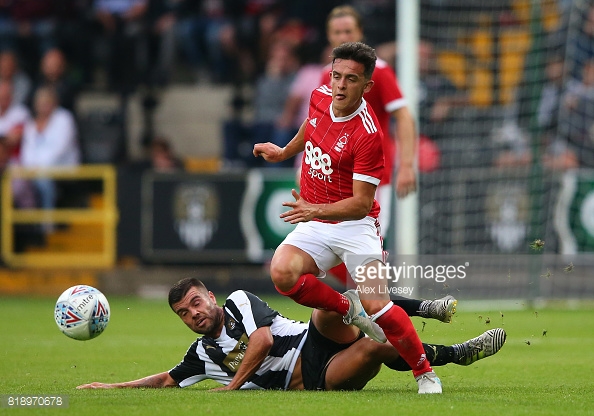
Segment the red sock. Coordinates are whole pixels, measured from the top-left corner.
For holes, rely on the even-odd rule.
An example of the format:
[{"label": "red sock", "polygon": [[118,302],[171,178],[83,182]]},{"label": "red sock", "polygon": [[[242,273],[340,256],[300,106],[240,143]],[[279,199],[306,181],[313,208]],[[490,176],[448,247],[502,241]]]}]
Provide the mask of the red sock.
[{"label": "red sock", "polygon": [[329,272],[330,273],[338,279],[342,284],[346,285],[347,281],[350,277],[350,275],[344,263],[340,263],[340,264],[330,269]]},{"label": "red sock", "polygon": [[314,308],[322,309],[336,312],[345,316],[349,309],[349,302],[347,298],[324,283],[323,283],[312,274],[303,274],[299,279],[295,285],[288,292],[283,292],[276,288],[279,293],[292,299],[296,302],[302,305]]},{"label": "red sock", "polygon": [[428,360],[427,360],[423,346],[410,319],[403,309],[394,304],[390,309],[378,318],[376,322],[383,330],[387,338],[396,349],[400,355],[412,369],[414,377],[427,372],[433,371]]}]

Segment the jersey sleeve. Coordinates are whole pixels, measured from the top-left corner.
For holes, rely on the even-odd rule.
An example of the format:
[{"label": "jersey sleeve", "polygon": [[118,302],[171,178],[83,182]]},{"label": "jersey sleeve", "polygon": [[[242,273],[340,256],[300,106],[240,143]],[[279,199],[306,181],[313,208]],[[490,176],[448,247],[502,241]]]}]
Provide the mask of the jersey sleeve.
[{"label": "jersey sleeve", "polygon": [[197,339],[190,347],[186,353],[182,361],[172,369],[169,371],[169,375],[173,378],[180,387],[185,387],[200,381],[206,379],[205,372],[205,362],[198,357],[197,350],[198,344],[201,339]]},{"label": "jersey sleeve", "polygon": [[258,328],[266,326],[271,326],[274,318],[280,314],[268,306],[268,304],[256,296],[246,291],[239,290],[232,293],[227,299],[224,306],[225,310],[236,320],[242,324],[248,337]]},{"label": "jersey sleeve", "polygon": [[353,179],[370,183],[378,186],[383,174],[384,162],[383,145],[382,147],[383,136],[380,130],[379,130],[365,137],[365,140],[361,139],[355,144],[354,149],[355,152],[353,170]]},{"label": "jersey sleeve", "polygon": [[380,95],[381,102],[386,112],[390,113],[406,105],[406,101],[401,92],[396,76],[390,67],[387,66],[382,68],[377,68],[373,76],[375,83],[374,88],[377,88],[376,92]]}]

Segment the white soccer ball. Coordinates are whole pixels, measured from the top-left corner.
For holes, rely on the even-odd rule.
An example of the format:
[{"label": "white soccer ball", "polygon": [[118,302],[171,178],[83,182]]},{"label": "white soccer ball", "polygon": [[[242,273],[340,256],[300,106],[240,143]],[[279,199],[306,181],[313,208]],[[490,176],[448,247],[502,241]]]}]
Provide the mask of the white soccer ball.
[{"label": "white soccer ball", "polygon": [[78,285],[69,288],[62,293],[56,302],[55,311],[55,320],[61,332],[71,338],[82,341],[92,339],[100,335],[106,329],[110,316],[110,309],[109,304],[105,296],[98,289],[85,285]]}]

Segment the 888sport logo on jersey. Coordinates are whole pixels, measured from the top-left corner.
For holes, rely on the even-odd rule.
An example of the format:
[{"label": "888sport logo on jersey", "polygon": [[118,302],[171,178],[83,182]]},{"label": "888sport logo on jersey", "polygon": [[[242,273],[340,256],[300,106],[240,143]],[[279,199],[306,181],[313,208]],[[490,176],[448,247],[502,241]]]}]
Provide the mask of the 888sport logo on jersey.
[{"label": "888sport logo on jersey", "polygon": [[315,146],[309,141],[305,145],[305,163],[310,166],[308,173],[310,177],[330,182],[332,181],[330,176],[333,172],[331,159],[329,155],[323,152],[319,147]]}]

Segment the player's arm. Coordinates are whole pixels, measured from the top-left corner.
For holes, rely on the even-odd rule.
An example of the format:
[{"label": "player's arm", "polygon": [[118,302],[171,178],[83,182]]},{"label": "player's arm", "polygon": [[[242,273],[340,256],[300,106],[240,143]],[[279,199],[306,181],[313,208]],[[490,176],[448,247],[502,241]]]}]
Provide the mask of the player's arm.
[{"label": "player's arm", "polygon": [[292,224],[309,221],[315,218],[323,220],[338,221],[356,220],[364,218],[370,211],[373,205],[376,189],[376,185],[365,181],[353,180],[353,196],[330,204],[311,204],[302,199],[299,194],[293,188],[292,192],[295,202],[284,202],[283,206],[291,207],[292,209],[280,215],[283,220]]},{"label": "player's arm", "polygon": [[95,382],[78,386],[77,389],[100,389],[123,388],[155,388],[178,387],[177,382],[172,378],[168,372],[164,372],[162,373],[156,374],[136,380],[118,383],[105,383]]},{"label": "player's arm", "polygon": [[256,372],[260,367],[270,352],[274,342],[270,327],[265,326],[257,329],[249,336],[249,343],[245,351],[245,354],[240,366],[232,380],[228,385],[214,389],[215,391],[234,390],[240,389],[242,385],[246,383]]},{"label": "player's arm", "polygon": [[294,156],[303,151],[305,147],[304,140],[305,127],[308,120],[307,118],[301,125],[299,130],[292,140],[284,147],[282,148],[275,144],[269,142],[265,143],[256,143],[254,146],[253,153],[255,157],[262,156],[267,162],[276,163],[281,162]]},{"label": "player's arm", "polygon": [[401,198],[416,190],[416,176],[414,168],[414,163],[416,152],[416,140],[414,120],[407,106],[402,106],[391,113],[396,120],[396,135],[398,143],[399,164],[396,179],[396,189],[397,195]]}]

